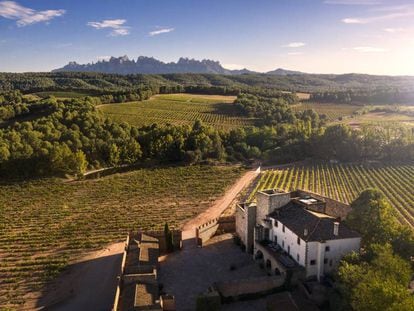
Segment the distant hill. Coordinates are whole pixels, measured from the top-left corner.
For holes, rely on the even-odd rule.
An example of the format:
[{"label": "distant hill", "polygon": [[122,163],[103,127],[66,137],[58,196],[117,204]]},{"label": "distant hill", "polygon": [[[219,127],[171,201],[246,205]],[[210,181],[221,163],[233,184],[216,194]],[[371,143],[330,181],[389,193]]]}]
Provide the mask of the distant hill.
[{"label": "distant hill", "polygon": [[[65,66],[61,68],[53,70],[53,72],[95,72],[121,74],[161,74],[184,73],[211,74],[235,75],[246,74],[254,74],[258,73],[247,69],[235,70],[226,69],[219,63],[221,62],[206,59],[201,61],[187,58],[181,58],[176,62],[165,63],[152,57],[140,56],[136,60],[127,58],[129,56],[123,56],[121,57],[112,57],[108,60],[99,61],[95,63],[79,64],[75,62],[71,62]],[[297,74],[300,72],[278,69],[270,72],[268,74],[279,75]]]},{"label": "distant hill", "polygon": [[298,75],[305,74],[305,73],[298,71],[293,71],[280,68],[277,69],[272,71],[267,72],[267,74],[276,75],[284,76],[291,75]]},{"label": "distant hill", "polygon": [[75,62],[71,62],[67,65],[58,69],[52,71],[55,72],[97,72],[123,74],[159,74],[182,73],[204,73],[227,74],[232,74],[232,71],[222,67],[220,63],[212,60],[204,60],[200,61],[186,58],[181,58],[176,62],[165,63],[152,57],[139,56],[135,61],[134,59],[130,60],[126,55],[121,57],[112,57],[108,60],[99,61],[95,63],[79,64]]}]

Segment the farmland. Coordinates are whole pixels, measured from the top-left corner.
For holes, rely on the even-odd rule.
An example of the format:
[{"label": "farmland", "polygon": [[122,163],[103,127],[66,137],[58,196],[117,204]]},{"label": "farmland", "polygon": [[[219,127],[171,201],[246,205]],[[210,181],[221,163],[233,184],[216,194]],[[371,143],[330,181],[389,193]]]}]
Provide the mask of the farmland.
[{"label": "farmland", "polygon": [[344,120],[344,124],[345,123],[354,128],[357,128],[363,126],[380,126],[384,127],[397,125],[400,126],[414,127],[414,116],[409,114],[408,112],[376,112],[372,111],[374,112],[369,112],[365,114],[358,115],[351,119]]},{"label": "farmland", "polygon": [[237,110],[232,104],[236,97],[230,96],[204,95],[180,94],[171,94],[169,95],[157,95],[146,101],[115,104],[99,105],[99,109],[106,115],[115,121],[120,122],[127,122],[133,125],[138,126],[150,125],[154,123],[161,124],[192,125],[198,118],[206,124],[222,130],[227,130],[238,127],[252,125],[254,121],[237,114]]},{"label": "farmland", "polygon": [[322,115],[322,114],[326,115],[328,121],[332,121],[337,120],[346,116],[351,116],[355,112],[362,108],[362,106],[355,105],[337,104],[314,103],[308,102],[303,102],[303,103],[296,105],[292,107],[294,111],[300,111],[314,109],[318,114]]},{"label": "farmland", "polygon": [[70,181],[59,179],[42,179],[20,182],[0,182],[0,309],[9,307],[19,309],[19,305],[30,300],[25,294],[41,289],[47,280],[56,276],[68,263],[87,250],[100,247],[110,242],[118,241],[131,229],[161,229],[167,221],[172,227],[176,227],[186,220],[202,211],[239,177],[243,169],[236,167],[220,167],[193,166],[189,167],[166,167],[151,169],[143,169],[109,176],[94,180]]},{"label": "farmland", "polygon": [[91,96],[91,94],[86,92],[65,91],[64,91],[42,91],[44,92],[40,92],[32,93],[25,96],[34,96],[40,98],[44,98],[49,96],[53,96],[60,99],[64,99],[79,98],[87,96]]},{"label": "farmland", "polygon": [[279,169],[264,171],[254,189],[250,195],[248,200],[254,200],[254,195],[258,190],[270,188],[277,188],[285,190],[290,190],[299,188],[312,191],[331,198],[347,203],[352,202],[358,195],[363,190],[367,188],[378,188],[384,193],[396,211],[396,215],[402,223],[409,224],[414,227],[414,193],[412,190],[414,187],[414,165],[410,164],[402,165],[364,165],[342,164],[313,164],[311,165],[296,165]]}]

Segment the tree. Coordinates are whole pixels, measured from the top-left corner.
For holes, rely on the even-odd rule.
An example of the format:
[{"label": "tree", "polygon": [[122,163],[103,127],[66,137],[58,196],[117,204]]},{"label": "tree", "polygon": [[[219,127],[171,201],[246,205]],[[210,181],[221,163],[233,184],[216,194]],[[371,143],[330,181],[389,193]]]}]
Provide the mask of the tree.
[{"label": "tree", "polygon": [[75,153],[74,157],[75,165],[75,171],[78,176],[79,176],[83,175],[86,171],[88,164],[85,154],[80,150],[79,150]]},{"label": "tree", "polygon": [[338,270],[338,277],[341,283],[339,288],[342,295],[348,303],[351,308],[356,311],[398,310],[405,311],[413,310],[414,304],[414,297],[408,292],[407,286],[412,274],[409,264],[397,255],[394,254],[390,244],[372,244],[369,248],[368,253],[365,257],[356,259],[354,256],[349,256],[342,261]]},{"label": "tree", "polygon": [[142,154],[141,148],[139,144],[135,140],[131,138],[129,141],[122,146],[120,155],[122,159],[122,161],[128,164],[133,164],[135,163],[141,158]]},{"label": "tree", "polygon": [[116,144],[111,144],[109,148],[109,152],[108,163],[112,166],[116,166],[119,164],[120,160],[120,153],[119,149]]},{"label": "tree", "polygon": [[391,242],[395,236],[398,229],[398,224],[394,216],[392,207],[388,202],[382,192],[376,189],[367,189],[360,194],[358,198],[353,201],[351,205],[352,210],[348,215],[346,221],[349,226],[360,233],[362,236],[362,241],[364,245],[369,245],[372,243],[382,243]]},{"label": "tree", "polygon": [[173,235],[170,229],[169,228],[168,223],[165,223],[164,228],[164,235],[166,243],[166,246],[167,252],[171,252],[174,250],[173,239]]}]

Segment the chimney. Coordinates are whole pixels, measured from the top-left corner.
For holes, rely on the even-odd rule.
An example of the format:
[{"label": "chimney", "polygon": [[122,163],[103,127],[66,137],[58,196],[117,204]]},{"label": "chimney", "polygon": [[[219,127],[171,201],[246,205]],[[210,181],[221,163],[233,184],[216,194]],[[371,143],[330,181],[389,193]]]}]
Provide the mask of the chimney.
[{"label": "chimney", "polygon": [[335,236],[338,236],[339,232],[339,222],[334,222],[334,226],[333,233]]},{"label": "chimney", "polygon": [[306,237],[308,234],[308,230],[306,227],[304,230],[304,236]]}]

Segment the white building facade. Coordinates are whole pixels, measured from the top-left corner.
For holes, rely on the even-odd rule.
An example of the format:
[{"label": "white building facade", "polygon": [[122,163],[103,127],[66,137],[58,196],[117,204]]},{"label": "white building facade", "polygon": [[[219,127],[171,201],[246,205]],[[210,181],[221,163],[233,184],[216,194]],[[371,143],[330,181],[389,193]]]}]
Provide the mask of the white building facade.
[{"label": "white building facade", "polygon": [[[236,211],[236,231],[244,234],[241,238],[243,243],[253,241],[253,246],[246,245],[246,250],[252,249],[253,254],[256,259],[263,258],[267,268],[274,274],[282,273],[287,270],[284,264],[288,261],[279,256],[286,257],[294,261],[296,265],[304,268],[306,278],[315,278],[319,280],[323,276],[332,272],[337,266],[343,256],[353,251],[359,252],[361,239],[360,235],[335,218],[323,213],[325,202],[311,197],[297,197],[295,192],[289,193],[273,190],[266,190],[257,193],[257,204],[252,212],[256,215],[256,222],[254,227],[239,229],[237,220],[246,217],[251,219],[252,215],[245,215],[250,209]],[[239,221],[239,225],[243,223]]]}]

